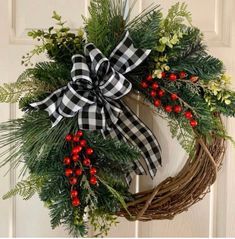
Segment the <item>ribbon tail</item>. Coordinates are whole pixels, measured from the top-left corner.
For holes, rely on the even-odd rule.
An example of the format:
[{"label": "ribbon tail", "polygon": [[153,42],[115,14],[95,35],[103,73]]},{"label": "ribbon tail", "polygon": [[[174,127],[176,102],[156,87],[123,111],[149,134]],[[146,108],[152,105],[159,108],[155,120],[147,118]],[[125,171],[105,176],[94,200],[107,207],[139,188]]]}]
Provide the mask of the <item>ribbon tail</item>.
[{"label": "ribbon tail", "polygon": [[[130,108],[125,105],[124,103],[120,102],[121,107],[123,112],[120,116],[119,120],[117,124],[113,126],[113,131],[106,131],[102,132],[107,136],[109,135],[112,137],[116,137],[121,140],[125,141],[140,149],[141,154],[148,169],[149,175],[153,178],[156,174],[158,165],[161,165],[161,149],[159,144],[156,138],[152,133],[150,129],[135,115]],[[138,174],[142,174],[143,170],[142,166],[140,162],[138,162],[134,171]],[[131,182],[132,176],[130,173],[127,177],[127,181]]]}]

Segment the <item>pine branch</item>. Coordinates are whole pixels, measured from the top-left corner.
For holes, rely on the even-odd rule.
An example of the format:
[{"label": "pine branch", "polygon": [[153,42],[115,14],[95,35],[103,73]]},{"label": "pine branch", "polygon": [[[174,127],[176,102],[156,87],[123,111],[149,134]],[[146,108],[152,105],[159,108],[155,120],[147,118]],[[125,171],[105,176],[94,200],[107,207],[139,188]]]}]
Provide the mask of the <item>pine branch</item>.
[{"label": "pine branch", "polygon": [[203,53],[202,56],[196,55],[198,56],[191,55],[177,62],[173,63],[169,62],[170,67],[172,71],[181,71],[182,69],[192,75],[195,75],[204,80],[208,80],[214,79],[218,77],[222,74],[224,73],[224,68],[223,64],[220,60],[209,55],[203,56]]},{"label": "pine branch", "polygon": [[52,92],[60,87],[66,85],[68,81],[70,81],[71,75],[70,77],[70,72],[69,68],[62,64],[54,62],[41,62],[36,64],[34,68],[29,68],[24,71],[18,78],[17,82],[24,82],[29,80],[33,80],[36,82],[38,81],[43,83],[47,85],[47,88],[43,90],[47,92]]},{"label": "pine branch", "polygon": [[141,48],[153,49],[156,45],[156,43],[158,40],[158,35],[155,33],[159,31],[159,28],[162,16],[161,11],[159,10],[154,9],[141,16],[142,17],[129,24],[129,25],[127,29],[130,31],[132,39],[136,47]]},{"label": "pine branch", "polygon": [[125,10],[126,1],[118,0],[114,1],[104,0],[92,0],[88,9],[90,14],[90,16],[88,19],[84,18],[85,24],[85,29],[87,36],[88,42],[94,43],[107,57],[113,49],[117,44],[125,29],[125,19],[123,18]]}]

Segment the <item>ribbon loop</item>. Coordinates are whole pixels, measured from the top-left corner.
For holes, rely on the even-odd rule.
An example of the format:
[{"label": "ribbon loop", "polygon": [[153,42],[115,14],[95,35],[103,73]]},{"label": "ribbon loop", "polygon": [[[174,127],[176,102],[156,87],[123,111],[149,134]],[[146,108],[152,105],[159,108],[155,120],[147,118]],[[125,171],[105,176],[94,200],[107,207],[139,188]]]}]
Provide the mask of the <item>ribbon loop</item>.
[{"label": "ribbon loop", "polygon": [[144,55],[142,49],[135,48],[131,39],[128,32],[127,31],[123,39],[113,51],[110,56],[110,60],[111,64],[115,70],[116,71],[122,74],[126,74],[134,69],[139,65],[146,59],[146,54],[147,56],[150,54],[151,50],[145,50],[145,51]]},{"label": "ribbon loop", "polygon": [[88,57],[91,63],[91,70],[96,76],[101,77],[107,74],[110,68],[110,64],[109,61],[98,48],[96,48],[94,44],[90,43],[84,47],[85,56]]},{"label": "ribbon loop", "polygon": [[119,114],[122,112],[118,103],[114,103],[113,101],[121,98],[129,92],[132,86],[122,73],[125,73],[137,67],[149,54],[151,50],[143,50],[134,48],[133,44],[128,32],[111,54],[109,59],[105,57],[101,51],[92,43],[86,44],[84,48],[84,56],[77,54],[72,57],[73,66],[71,72],[72,82],[68,83],[67,87],[63,88],[63,95],[62,93],[56,98],[53,92],[45,101],[31,104],[33,107],[46,110],[50,116],[54,127],[64,117],[73,117],[78,113],[78,124],[80,129],[110,129],[118,120]]}]

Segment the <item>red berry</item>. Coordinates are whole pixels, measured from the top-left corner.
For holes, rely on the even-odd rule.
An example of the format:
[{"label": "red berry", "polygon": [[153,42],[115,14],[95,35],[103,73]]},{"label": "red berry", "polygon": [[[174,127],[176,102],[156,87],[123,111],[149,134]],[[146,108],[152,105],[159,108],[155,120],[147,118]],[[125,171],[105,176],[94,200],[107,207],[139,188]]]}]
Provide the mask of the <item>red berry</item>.
[{"label": "red berry", "polygon": [[182,111],[182,107],[179,105],[175,105],[174,108],[174,112],[176,113],[180,113]]},{"label": "red berry", "polygon": [[166,77],[166,73],[165,72],[161,72],[161,77],[164,78]]},{"label": "red berry", "polygon": [[172,106],[168,105],[166,106],[165,107],[165,111],[169,113],[172,112]]},{"label": "red berry", "polygon": [[79,145],[79,146],[74,147],[72,150],[72,154],[77,154],[82,151],[82,146]]},{"label": "red berry", "polygon": [[83,132],[80,130],[78,130],[76,134],[78,137],[82,137],[83,136]]},{"label": "red berry", "polygon": [[82,169],[81,168],[77,168],[75,172],[75,173],[77,176],[81,176],[83,173]]},{"label": "red berry", "polygon": [[155,90],[159,87],[158,83],[154,82],[152,85],[152,89]]},{"label": "red berry", "polygon": [[142,81],[141,83],[141,87],[145,89],[148,88],[148,83],[146,81]]},{"label": "red berry", "polygon": [[179,76],[181,79],[186,78],[187,75],[186,72],[182,71],[179,73]]},{"label": "red berry", "polygon": [[94,152],[92,148],[87,148],[86,150],[86,154],[89,155],[93,154],[93,152]]},{"label": "red berry", "polygon": [[184,114],[185,118],[190,119],[193,117],[192,112],[188,111],[187,110]]},{"label": "red berry", "polygon": [[85,158],[83,161],[84,166],[90,166],[91,161],[90,160],[89,158]]},{"label": "red berry", "polygon": [[191,119],[190,124],[192,127],[196,127],[198,124],[199,123],[195,120],[192,120]]},{"label": "red berry", "polygon": [[75,154],[72,156],[72,160],[75,162],[77,162],[79,159],[79,155]]},{"label": "red berry", "polygon": [[75,177],[71,177],[70,180],[69,180],[71,185],[73,185],[77,184],[77,178]]},{"label": "red berry", "polygon": [[152,81],[153,79],[152,75],[148,75],[146,78],[147,81]]},{"label": "red berry", "polygon": [[150,94],[152,97],[156,97],[157,93],[155,90],[151,90],[150,93]]},{"label": "red berry", "polygon": [[154,106],[157,107],[161,106],[161,101],[158,99],[154,101]]},{"label": "red berry", "polygon": [[71,190],[70,194],[72,195],[70,196],[74,198],[78,196],[78,191],[76,190]]},{"label": "red berry", "polygon": [[85,139],[81,139],[83,140],[80,140],[80,144],[83,148],[84,147],[87,145],[87,141]]},{"label": "red berry", "polygon": [[94,185],[97,184],[97,178],[95,176],[91,176],[90,181],[90,183]]},{"label": "red berry", "polygon": [[79,137],[77,135],[73,137],[73,142],[79,142]]},{"label": "red berry", "polygon": [[176,74],[172,73],[169,75],[169,80],[174,81],[178,78],[177,77]]},{"label": "red berry", "polygon": [[197,76],[191,76],[190,78],[190,82],[191,80],[194,84],[195,83],[199,80],[199,77]]},{"label": "red berry", "polygon": [[80,204],[80,200],[78,198],[74,198],[72,201],[72,205],[75,206],[79,206]]},{"label": "red berry", "polygon": [[68,157],[64,157],[64,161],[63,161],[65,165],[69,165],[71,163],[71,159]]},{"label": "red berry", "polygon": [[173,93],[171,95],[171,99],[174,101],[178,99],[178,98],[177,94]]},{"label": "red berry", "polygon": [[90,174],[92,175],[96,174],[97,170],[96,168],[92,167],[90,169]]},{"label": "red berry", "polygon": [[68,177],[72,175],[73,174],[73,170],[71,168],[67,168],[65,171],[65,175]]},{"label": "red berry", "polygon": [[72,137],[73,139],[72,135],[68,134],[67,136],[66,134],[65,140],[68,142],[72,141]]},{"label": "red berry", "polygon": [[158,91],[158,96],[161,97],[163,97],[165,94],[165,90],[161,89]]}]

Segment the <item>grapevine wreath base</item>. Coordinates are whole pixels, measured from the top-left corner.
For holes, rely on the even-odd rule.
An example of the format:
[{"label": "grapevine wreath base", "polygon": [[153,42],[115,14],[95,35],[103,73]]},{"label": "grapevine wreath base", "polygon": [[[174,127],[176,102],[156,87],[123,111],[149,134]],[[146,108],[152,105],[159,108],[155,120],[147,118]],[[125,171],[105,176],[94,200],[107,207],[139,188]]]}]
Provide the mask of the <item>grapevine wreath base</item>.
[{"label": "grapevine wreath base", "polygon": [[[137,220],[144,221],[167,219],[173,219],[176,215],[188,210],[189,207],[203,199],[206,194],[210,192],[210,186],[216,181],[217,173],[221,166],[223,160],[226,147],[225,141],[224,139],[213,136],[212,142],[208,143],[198,135],[195,146],[195,154],[188,158],[182,170],[174,177],[168,177],[153,189],[140,192],[134,194],[134,200],[127,204],[129,213],[124,209],[118,212],[118,216],[122,216],[131,221]],[[132,98],[135,99],[137,98],[133,93]],[[147,105],[142,100],[141,103]],[[132,217],[129,217],[131,213]]]}]

